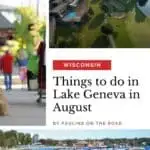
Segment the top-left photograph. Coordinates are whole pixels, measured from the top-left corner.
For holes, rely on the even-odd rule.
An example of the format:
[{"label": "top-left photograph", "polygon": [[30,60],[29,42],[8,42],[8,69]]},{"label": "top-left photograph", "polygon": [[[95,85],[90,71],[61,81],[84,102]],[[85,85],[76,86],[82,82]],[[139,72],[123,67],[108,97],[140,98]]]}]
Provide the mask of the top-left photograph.
[{"label": "top-left photograph", "polygon": [[1,0],[0,3],[0,126],[11,126],[15,125],[18,126],[25,125],[32,126],[38,125],[38,126],[46,124],[46,66],[45,62],[46,40],[46,10],[46,0],[17,0],[13,1],[7,0]]}]

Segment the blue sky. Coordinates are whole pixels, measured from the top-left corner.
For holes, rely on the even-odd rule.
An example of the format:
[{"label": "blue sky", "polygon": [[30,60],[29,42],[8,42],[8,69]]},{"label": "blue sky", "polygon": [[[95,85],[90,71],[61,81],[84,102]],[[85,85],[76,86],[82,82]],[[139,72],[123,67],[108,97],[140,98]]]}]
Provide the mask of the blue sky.
[{"label": "blue sky", "polygon": [[23,129],[16,129],[17,131],[27,133],[31,133],[31,135],[35,134],[36,133],[40,135],[40,138],[45,138],[62,139],[84,139],[91,138],[95,139],[110,138],[133,138],[138,137],[136,138],[143,137],[150,137],[150,130],[55,130],[41,129],[37,130]]}]

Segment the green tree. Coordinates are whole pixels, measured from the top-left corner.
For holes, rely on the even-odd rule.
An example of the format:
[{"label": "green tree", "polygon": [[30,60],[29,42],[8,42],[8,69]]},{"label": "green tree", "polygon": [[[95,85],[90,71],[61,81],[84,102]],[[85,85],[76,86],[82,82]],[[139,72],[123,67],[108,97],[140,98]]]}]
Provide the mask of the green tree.
[{"label": "green tree", "polygon": [[24,145],[24,133],[19,132],[18,134],[18,138],[16,139],[18,139],[18,143],[22,145]]},{"label": "green tree", "polygon": [[24,143],[25,145],[30,144],[32,143],[32,139],[30,134],[28,133],[24,135]]},{"label": "green tree", "polygon": [[0,146],[4,146],[4,134],[2,130],[0,130]]},{"label": "green tree", "polygon": [[[15,12],[17,19],[15,22],[15,39],[19,42],[20,46],[20,48],[25,48],[31,54],[34,49],[34,45],[36,42],[34,41],[38,38],[42,38],[41,37],[45,31],[45,21],[41,20],[37,15],[35,10],[33,8],[29,7],[18,7]],[[33,28],[31,32],[28,31],[28,25],[30,24],[34,24]],[[31,33],[32,31],[32,35]]]}]

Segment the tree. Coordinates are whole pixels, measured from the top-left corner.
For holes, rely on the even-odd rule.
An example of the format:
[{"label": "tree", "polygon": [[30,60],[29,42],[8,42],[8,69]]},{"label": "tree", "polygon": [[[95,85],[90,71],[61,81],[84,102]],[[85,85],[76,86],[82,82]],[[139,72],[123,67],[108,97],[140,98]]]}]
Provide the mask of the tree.
[{"label": "tree", "polygon": [[25,145],[30,144],[32,143],[32,139],[30,133],[29,135],[28,133],[24,135],[24,143]]},{"label": "tree", "polygon": [[[15,13],[17,18],[15,22],[15,38],[19,43],[20,48],[25,48],[31,54],[34,49],[34,43],[36,43],[35,40],[36,40],[42,36],[45,31],[45,22],[40,19],[37,15],[35,10],[33,8],[29,7],[20,7],[16,9]],[[28,27],[29,24],[34,24],[33,28],[31,32],[29,32]],[[32,35],[31,33],[32,31]]]},{"label": "tree", "polygon": [[7,131],[5,132],[3,137],[5,142],[4,141],[5,144],[4,145],[9,147],[13,147],[17,145],[18,144],[17,139],[17,132],[14,130],[9,130],[11,131]]},{"label": "tree", "polygon": [[67,48],[68,47],[68,43],[67,42],[63,37],[59,37],[57,41],[57,44],[59,48]]},{"label": "tree", "polygon": [[17,140],[18,138],[18,143],[22,145],[24,145],[24,133],[20,133],[22,132],[18,133],[18,137]]},{"label": "tree", "polygon": [[0,146],[4,146],[4,134],[2,130],[0,130]]},{"label": "tree", "polygon": [[105,34],[106,35],[112,34],[114,32],[113,29],[112,25],[108,23],[103,25],[102,24],[101,31],[101,32]]}]

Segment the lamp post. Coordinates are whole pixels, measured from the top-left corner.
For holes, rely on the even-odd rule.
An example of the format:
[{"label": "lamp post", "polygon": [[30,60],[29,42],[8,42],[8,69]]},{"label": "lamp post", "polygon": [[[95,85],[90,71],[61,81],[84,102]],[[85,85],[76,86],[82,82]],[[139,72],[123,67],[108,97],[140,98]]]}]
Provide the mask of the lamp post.
[{"label": "lamp post", "polygon": [[31,0],[29,0],[29,6],[31,6]]},{"label": "lamp post", "polygon": [[39,0],[37,0],[36,3],[37,7],[36,5],[37,9],[37,15],[39,15]]}]

